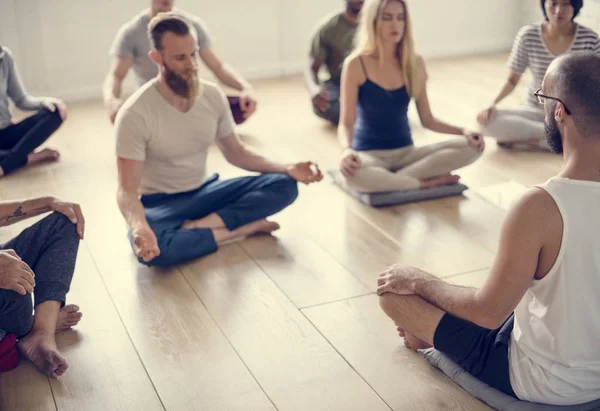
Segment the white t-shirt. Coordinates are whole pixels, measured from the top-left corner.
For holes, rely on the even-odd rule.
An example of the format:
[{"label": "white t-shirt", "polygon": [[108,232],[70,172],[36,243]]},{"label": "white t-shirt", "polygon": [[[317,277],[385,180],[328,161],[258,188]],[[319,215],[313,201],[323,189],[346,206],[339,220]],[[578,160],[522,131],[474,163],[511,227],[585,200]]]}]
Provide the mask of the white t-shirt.
[{"label": "white t-shirt", "polygon": [[206,180],[206,162],[208,149],[216,140],[233,135],[235,126],[225,94],[215,83],[201,80],[201,94],[188,112],[181,112],[167,102],[157,89],[156,80],[152,80],[144,85],[125,102],[118,113],[115,124],[116,134],[116,152],[118,157],[145,162],[139,194],[170,193],[186,192],[197,188]]}]

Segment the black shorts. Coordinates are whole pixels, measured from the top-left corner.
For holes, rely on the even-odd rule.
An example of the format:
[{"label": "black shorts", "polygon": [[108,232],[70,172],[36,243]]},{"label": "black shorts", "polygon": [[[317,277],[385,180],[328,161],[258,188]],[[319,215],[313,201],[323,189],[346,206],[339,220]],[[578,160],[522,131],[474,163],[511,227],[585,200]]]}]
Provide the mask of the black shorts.
[{"label": "black shorts", "polygon": [[509,369],[509,359],[508,355],[510,338],[514,323],[513,314],[508,318],[502,326],[494,330],[484,328],[459,318],[447,312],[442,318],[434,334],[434,345],[437,350],[447,355],[467,372],[481,381],[513,397],[518,398],[511,387]]}]

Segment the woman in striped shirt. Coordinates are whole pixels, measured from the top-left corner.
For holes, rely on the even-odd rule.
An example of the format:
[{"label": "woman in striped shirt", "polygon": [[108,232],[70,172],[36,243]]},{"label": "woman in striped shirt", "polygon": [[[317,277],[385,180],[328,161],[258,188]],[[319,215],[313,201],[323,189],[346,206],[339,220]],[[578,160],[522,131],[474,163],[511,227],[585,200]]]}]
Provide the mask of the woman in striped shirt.
[{"label": "woman in striped shirt", "polygon": [[[496,138],[500,146],[511,148],[542,149],[549,150],[544,138],[544,113],[537,104],[533,93],[541,87],[542,80],[550,63],[557,57],[563,54],[573,52],[592,51],[600,55],[600,39],[594,31],[578,24],[573,21],[583,6],[583,0],[540,0],[545,18],[544,22],[525,26],[519,32],[515,40],[509,60],[510,76],[492,104],[477,116],[478,123],[482,126],[482,134]],[[527,68],[531,70],[533,77],[526,98],[521,107],[511,110],[497,110],[495,106],[513,91]]]}]

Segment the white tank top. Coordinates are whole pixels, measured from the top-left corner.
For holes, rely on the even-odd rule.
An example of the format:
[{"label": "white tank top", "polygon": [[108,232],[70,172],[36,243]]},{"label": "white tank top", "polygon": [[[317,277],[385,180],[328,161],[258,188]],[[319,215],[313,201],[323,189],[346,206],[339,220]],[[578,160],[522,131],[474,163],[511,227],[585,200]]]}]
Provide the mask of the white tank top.
[{"label": "white tank top", "polygon": [[509,356],[511,385],[518,397],[523,400],[556,405],[573,405],[600,399],[600,183],[554,177],[540,187],[551,195],[559,208],[563,222],[563,236],[559,254],[554,266],[543,279],[534,281],[514,312],[514,328],[511,336]]}]

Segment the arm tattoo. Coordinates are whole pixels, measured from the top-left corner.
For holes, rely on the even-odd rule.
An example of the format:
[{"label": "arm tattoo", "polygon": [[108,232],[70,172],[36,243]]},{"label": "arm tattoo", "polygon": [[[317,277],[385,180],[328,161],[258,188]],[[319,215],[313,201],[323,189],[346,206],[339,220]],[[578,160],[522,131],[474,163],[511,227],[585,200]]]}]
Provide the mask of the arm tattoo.
[{"label": "arm tattoo", "polygon": [[22,212],[22,208],[20,205],[14,212],[12,216],[10,216],[6,217],[6,223],[7,223],[12,219],[17,219],[23,217],[24,217],[28,214]]}]

